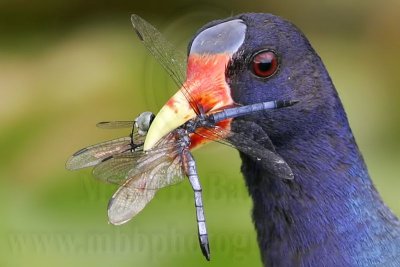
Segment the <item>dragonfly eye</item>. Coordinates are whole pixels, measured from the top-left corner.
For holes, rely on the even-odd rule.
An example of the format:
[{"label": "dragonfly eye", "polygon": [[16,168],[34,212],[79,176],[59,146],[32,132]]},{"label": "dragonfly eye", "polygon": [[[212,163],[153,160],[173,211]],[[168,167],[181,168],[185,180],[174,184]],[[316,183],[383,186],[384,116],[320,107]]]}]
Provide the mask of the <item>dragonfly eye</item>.
[{"label": "dragonfly eye", "polygon": [[134,125],[142,135],[145,135],[149,129],[151,124],[155,117],[156,116],[152,113],[147,111],[140,114],[134,121]]},{"label": "dragonfly eye", "polygon": [[277,55],[272,51],[267,50],[267,51],[264,50],[259,52],[254,55],[251,61],[251,69],[254,74],[259,77],[264,78],[268,78],[272,76],[277,72],[279,64]]}]

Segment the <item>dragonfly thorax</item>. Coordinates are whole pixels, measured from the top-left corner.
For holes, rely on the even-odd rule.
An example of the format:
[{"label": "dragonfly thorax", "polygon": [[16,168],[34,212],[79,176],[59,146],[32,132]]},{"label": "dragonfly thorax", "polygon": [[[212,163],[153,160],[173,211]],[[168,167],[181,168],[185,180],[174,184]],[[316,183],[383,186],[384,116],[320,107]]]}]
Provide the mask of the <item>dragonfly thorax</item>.
[{"label": "dragonfly thorax", "polygon": [[188,133],[193,133],[199,128],[206,127],[210,127],[214,126],[214,122],[213,124],[206,115],[205,117],[204,114],[201,114],[195,117],[195,118],[188,121],[183,125],[183,128],[187,130]]},{"label": "dragonfly thorax", "polygon": [[186,129],[187,128],[181,127],[175,130],[175,138],[177,139],[177,143],[179,147],[183,150],[186,149],[190,147],[191,141],[189,134],[191,133]]}]

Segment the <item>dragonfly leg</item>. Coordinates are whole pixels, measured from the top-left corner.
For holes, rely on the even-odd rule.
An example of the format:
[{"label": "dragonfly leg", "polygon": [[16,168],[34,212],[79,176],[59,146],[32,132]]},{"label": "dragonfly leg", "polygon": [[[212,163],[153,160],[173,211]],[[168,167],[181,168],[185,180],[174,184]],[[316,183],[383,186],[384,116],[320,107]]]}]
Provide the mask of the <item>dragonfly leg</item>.
[{"label": "dragonfly leg", "polygon": [[186,173],[188,177],[194,192],[195,203],[196,211],[196,216],[198,228],[198,235],[201,248],[203,254],[207,260],[210,260],[210,252],[208,236],[206,226],[203,203],[202,198],[202,190],[201,186],[197,172],[195,161],[193,157],[189,151],[186,151],[186,156],[187,164]]}]

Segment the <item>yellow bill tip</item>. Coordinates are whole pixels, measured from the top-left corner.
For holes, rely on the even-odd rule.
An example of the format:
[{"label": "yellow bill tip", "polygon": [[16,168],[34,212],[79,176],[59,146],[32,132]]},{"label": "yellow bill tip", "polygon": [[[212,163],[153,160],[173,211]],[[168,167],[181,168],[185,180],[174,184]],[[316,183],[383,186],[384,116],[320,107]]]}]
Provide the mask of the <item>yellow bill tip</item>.
[{"label": "yellow bill tip", "polygon": [[177,128],[189,120],[195,117],[196,114],[183,94],[180,89],[161,109],[154,119],[150,127],[145,140],[144,147],[144,151],[152,149],[157,143],[161,139],[170,132]]}]

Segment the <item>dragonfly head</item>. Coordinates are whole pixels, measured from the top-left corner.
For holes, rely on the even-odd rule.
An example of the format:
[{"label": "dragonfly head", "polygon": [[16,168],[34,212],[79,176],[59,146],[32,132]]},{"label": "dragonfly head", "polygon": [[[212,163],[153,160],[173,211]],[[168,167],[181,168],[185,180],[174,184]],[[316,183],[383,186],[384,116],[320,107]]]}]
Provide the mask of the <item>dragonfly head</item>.
[{"label": "dragonfly head", "polygon": [[134,121],[134,126],[138,129],[138,133],[143,136],[146,135],[153,120],[154,120],[155,116],[152,112],[146,111],[139,114],[139,115]]},{"label": "dragonfly head", "polygon": [[156,116],[149,129],[144,146],[144,150],[149,150],[164,136],[194,117],[203,115],[223,107],[232,106],[234,102],[231,96],[231,91],[226,79],[226,69],[231,59],[233,54],[237,52],[245,40],[246,26],[241,19],[234,19],[225,21],[206,27],[197,34],[189,45],[189,50],[187,66],[187,75],[186,80],[178,92],[168,100]]}]

